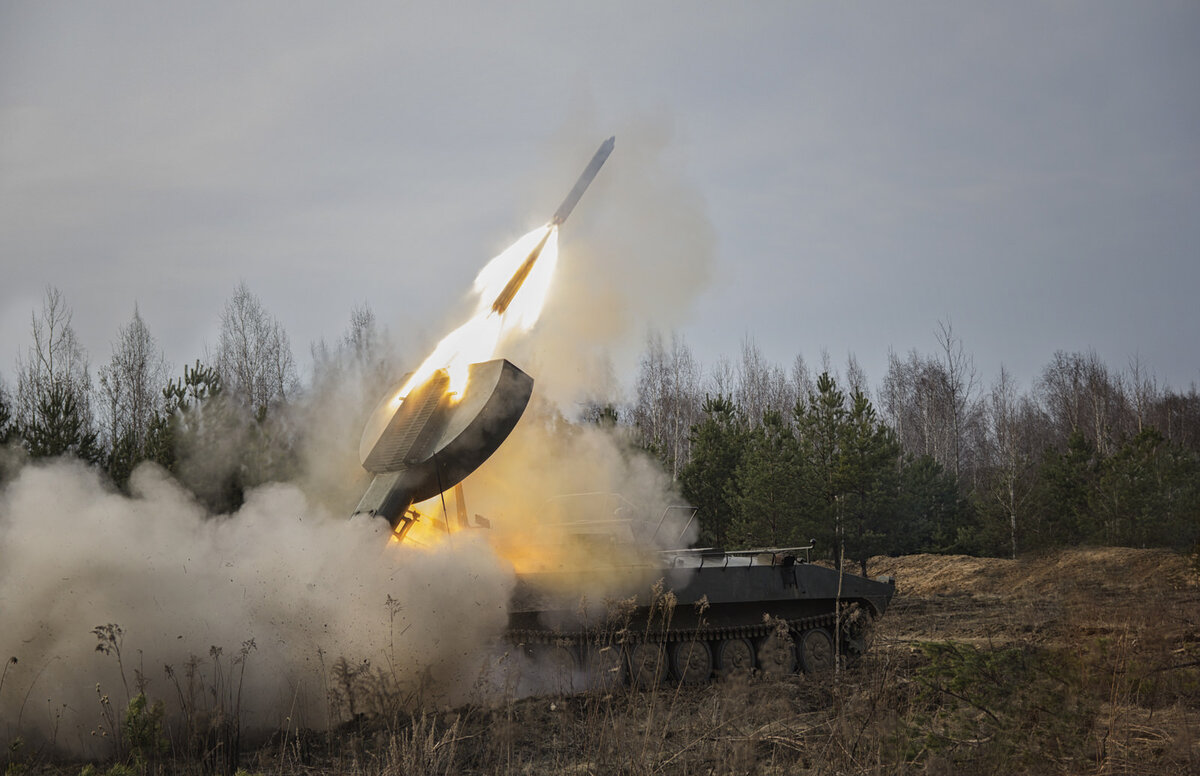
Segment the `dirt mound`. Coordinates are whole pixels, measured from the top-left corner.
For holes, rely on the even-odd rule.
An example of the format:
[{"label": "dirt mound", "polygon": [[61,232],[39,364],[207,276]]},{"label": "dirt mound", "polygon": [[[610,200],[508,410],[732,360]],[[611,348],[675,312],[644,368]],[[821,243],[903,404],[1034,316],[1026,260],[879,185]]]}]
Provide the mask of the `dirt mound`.
[{"label": "dirt mound", "polygon": [[1070,549],[1044,556],[1017,559],[979,558],[969,556],[920,554],[894,558],[879,556],[871,559],[869,565],[872,575],[887,574],[896,578],[899,595],[923,597],[944,594],[1041,595],[1086,587],[1105,592],[1169,588],[1179,589],[1200,587],[1200,576],[1192,566],[1189,557],[1165,550],[1104,547]]},{"label": "dirt mound", "polygon": [[1013,592],[1045,593],[1055,588],[1064,580],[1071,580],[1074,584],[1093,586],[1102,591],[1118,591],[1138,592],[1150,589],[1185,589],[1200,586],[1200,578],[1192,566],[1190,557],[1162,549],[1137,549],[1113,547],[1079,548],[1025,561],[1023,581],[1013,580]]},{"label": "dirt mound", "polygon": [[878,556],[871,559],[868,566],[872,576],[886,574],[896,578],[898,595],[923,597],[945,593],[976,592],[990,592],[997,576],[1007,576],[1020,561],[992,558],[983,558],[961,555],[918,554],[899,557]]}]

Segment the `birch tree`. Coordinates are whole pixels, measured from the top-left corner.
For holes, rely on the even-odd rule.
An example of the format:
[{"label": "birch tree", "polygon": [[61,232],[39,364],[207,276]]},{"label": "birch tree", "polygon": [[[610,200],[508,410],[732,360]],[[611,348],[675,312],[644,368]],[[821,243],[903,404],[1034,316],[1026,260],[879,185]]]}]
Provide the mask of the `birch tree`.
[{"label": "birch tree", "polygon": [[1018,394],[1016,383],[1002,364],[999,376],[993,386],[987,400],[987,419],[990,443],[991,496],[1007,523],[1011,556],[1017,558],[1019,532],[1024,527],[1025,509],[1031,493],[1040,448],[1035,433],[1038,423],[1038,410],[1029,399]]},{"label": "birch tree", "polygon": [[734,397],[742,409],[749,426],[753,428],[761,423],[768,412],[777,412],[786,423],[791,423],[791,413],[796,397],[794,388],[779,366],[767,362],[756,344],[748,338],[742,344],[741,361],[737,374],[737,384]]},{"label": "birch tree", "polygon": [[168,368],[162,353],[136,307],[130,322],[119,330],[109,364],[99,369],[99,391],[102,428],[109,452],[109,469],[115,480],[124,481],[136,463],[146,457],[147,440],[155,418],[163,414],[165,406],[164,390],[168,380]]},{"label": "birch tree", "polygon": [[981,439],[982,407],[979,400],[979,382],[972,360],[948,323],[941,323],[936,334],[940,350],[938,357],[923,356],[913,349],[905,360],[889,352],[889,366],[879,393],[881,406],[888,422],[894,428],[905,451],[917,456],[928,455],[960,479],[968,472],[973,473],[978,453],[976,440]]},{"label": "birch tree", "polygon": [[668,351],[659,333],[653,331],[648,337],[638,376],[633,419],[646,446],[655,451],[676,480],[689,459],[691,428],[701,419],[700,382],[700,367],[682,337],[673,333]]},{"label": "birch tree", "polygon": [[1096,448],[1102,456],[1111,454],[1119,442],[1123,416],[1127,414],[1127,399],[1119,376],[1112,375],[1093,350],[1084,353],[1057,351],[1042,373],[1038,386],[1039,397],[1057,431],[1059,439],[1064,441],[1074,432],[1082,433]]},{"label": "birch tree", "polygon": [[955,476],[961,478],[966,461],[974,451],[968,449],[966,443],[980,417],[980,408],[976,400],[979,384],[973,360],[965,351],[962,340],[956,337],[950,322],[939,322],[937,338],[943,360],[941,364],[944,377],[943,411],[948,417],[950,425],[950,459]]},{"label": "birch tree", "polygon": [[791,373],[791,380],[793,395],[797,400],[807,396],[815,390],[815,385],[806,361],[802,354],[797,354],[793,362]]},{"label": "birch tree", "polygon": [[297,389],[298,379],[288,336],[278,321],[269,315],[258,298],[252,294],[244,282],[239,284],[221,315],[221,327],[216,355],[216,366],[226,393],[249,408],[261,419],[270,409],[284,401]]}]

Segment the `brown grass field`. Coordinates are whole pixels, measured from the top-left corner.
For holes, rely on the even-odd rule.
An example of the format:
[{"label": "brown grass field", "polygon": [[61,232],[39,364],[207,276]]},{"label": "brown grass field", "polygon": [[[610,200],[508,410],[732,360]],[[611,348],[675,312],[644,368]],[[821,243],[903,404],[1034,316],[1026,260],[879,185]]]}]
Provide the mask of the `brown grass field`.
[{"label": "brown grass field", "polygon": [[[1073,550],[1043,557],[1014,560],[925,555],[871,560],[871,575],[889,573],[898,580],[898,594],[878,627],[871,652],[858,663],[825,675],[788,677],[732,676],[705,686],[679,686],[666,682],[649,691],[619,687],[570,695],[544,695],[480,706],[412,711],[392,718],[361,719],[331,732],[280,736],[240,756],[236,766],[247,773],[276,774],[904,774],[909,773],[1200,774],[1200,581],[1193,558],[1163,551],[1105,548]],[[187,762],[164,757],[118,773],[229,772],[234,762]],[[29,766],[29,771],[79,772],[79,766]]]}]

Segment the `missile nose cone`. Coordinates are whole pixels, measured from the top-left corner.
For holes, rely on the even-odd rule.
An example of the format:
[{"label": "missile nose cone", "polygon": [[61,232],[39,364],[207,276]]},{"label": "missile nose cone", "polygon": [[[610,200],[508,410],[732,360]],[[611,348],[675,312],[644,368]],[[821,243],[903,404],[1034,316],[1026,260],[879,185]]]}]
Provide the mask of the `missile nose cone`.
[{"label": "missile nose cone", "polygon": [[615,145],[615,135],[602,143],[577,181],[574,186],[555,213],[551,223],[557,225],[563,223],[570,214],[592,181],[611,153]]}]

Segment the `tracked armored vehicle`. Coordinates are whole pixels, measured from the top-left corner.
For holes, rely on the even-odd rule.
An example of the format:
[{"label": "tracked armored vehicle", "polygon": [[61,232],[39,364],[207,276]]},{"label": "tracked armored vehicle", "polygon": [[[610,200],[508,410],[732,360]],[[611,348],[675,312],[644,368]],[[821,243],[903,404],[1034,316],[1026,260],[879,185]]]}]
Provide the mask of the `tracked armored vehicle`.
[{"label": "tracked armored vehicle", "polygon": [[[654,521],[632,519],[627,508],[612,510],[623,518],[573,525],[574,540],[586,551],[573,553],[571,561],[520,575],[511,604],[508,637],[516,647],[600,678],[621,676],[642,684],[667,676],[693,683],[720,673],[755,669],[772,673],[826,670],[842,655],[853,659],[869,647],[872,623],[885,612],[895,589],[891,579],[872,580],[810,563],[810,547],[725,552],[715,548],[653,550],[655,535],[645,535]],[[411,506],[455,487],[499,448],[522,415],[532,393],[533,378],[503,359],[473,365],[462,396],[448,394],[446,373],[439,371],[401,400],[394,392],[380,403],[366,425],[360,450],[363,466],[376,475],[354,513],[386,518],[401,541],[421,517]],[[665,512],[654,527],[656,535],[667,517]],[[467,523],[460,496],[460,522]]]},{"label": "tracked armored vehicle", "polygon": [[[509,640],[551,660],[586,670],[596,678],[619,675],[641,685],[668,677],[687,682],[703,682],[715,675],[756,669],[765,673],[818,672],[832,668],[839,654],[852,661],[869,648],[874,621],[885,612],[895,590],[891,578],[872,580],[809,563],[811,546],[727,552],[715,549],[661,551],[638,566],[521,574],[510,612]],[[601,606],[580,605],[588,590],[603,591],[614,588],[614,570],[627,590],[638,587],[628,598],[607,598]]]}]

